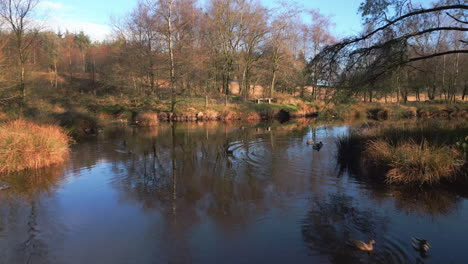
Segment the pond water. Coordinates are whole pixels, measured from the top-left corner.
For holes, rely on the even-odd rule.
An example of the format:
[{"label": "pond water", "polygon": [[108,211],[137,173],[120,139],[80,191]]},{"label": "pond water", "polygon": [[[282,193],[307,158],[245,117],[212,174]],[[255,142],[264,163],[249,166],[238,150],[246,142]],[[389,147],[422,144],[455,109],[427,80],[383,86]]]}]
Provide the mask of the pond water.
[{"label": "pond water", "polygon": [[[0,192],[0,263],[237,263],[468,263],[468,200],[466,195],[450,191],[413,189],[409,190],[393,187],[386,187],[344,170],[337,164],[335,139],[349,132],[348,125],[320,125],[308,120],[297,120],[286,123],[256,124],[193,123],[163,124],[154,129],[122,128],[107,129],[96,138],[73,145],[70,160],[61,167],[15,175],[6,179],[12,188]],[[352,239],[377,240],[373,254],[355,251],[348,243]],[[411,244],[412,236],[426,239],[433,245],[426,257],[414,250]],[[309,140],[322,141],[323,147],[319,152],[306,144]]]}]

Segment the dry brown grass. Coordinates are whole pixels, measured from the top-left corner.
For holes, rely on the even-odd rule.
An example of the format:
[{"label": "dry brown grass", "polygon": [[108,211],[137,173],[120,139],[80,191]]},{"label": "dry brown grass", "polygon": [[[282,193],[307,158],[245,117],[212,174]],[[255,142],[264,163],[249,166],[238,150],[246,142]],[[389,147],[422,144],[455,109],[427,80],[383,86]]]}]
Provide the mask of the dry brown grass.
[{"label": "dry brown grass", "polygon": [[414,184],[434,184],[444,180],[449,180],[457,174],[461,169],[463,165],[463,156],[461,152],[453,148],[432,145],[425,141],[420,144],[411,141],[405,142],[397,146],[393,146],[386,141],[381,139],[370,141],[367,146],[364,152],[365,159],[377,165],[387,166],[389,170],[386,174],[386,180],[388,183],[405,184],[413,183]]},{"label": "dry brown grass", "polygon": [[28,169],[35,169],[61,163],[68,157],[70,139],[66,132],[61,128],[55,125],[40,125],[23,120],[14,120],[0,125],[0,173],[6,173]]},{"label": "dry brown grass", "polygon": [[261,115],[259,113],[255,112],[250,112],[250,114],[249,112],[245,118],[245,120],[250,121],[262,120],[261,119]]},{"label": "dry brown grass", "polygon": [[224,111],[223,110],[222,116],[222,120],[240,120],[241,118],[240,114],[238,110],[239,109],[228,109]]},{"label": "dry brown grass", "polygon": [[276,93],[274,97],[275,97],[277,103],[280,104],[287,104],[296,105],[300,103],[303,103],[303,100],[292,96],[287,94]]},{"label": "dry brown grass", "polygon": [[0,112],[0,122],[5,121],[6,121],[10,118],[6,113]]},{"label": "dry brown grass", "polygon": [[419,120],[416,122],[412,121],[402,122],[392,122],[379,124],[371,122],[369,127],[353,131],[348,136],[340,138],[337,143],[339,161],[343,168],[347,168],[359,173],[359,169],[376,168],[378,174],[382,173],[387,183],[404,184],[429,185],[446,182],[462,182],[467,180],[466,166],[468,166],[467,151],[463,142],[468,132],[465,120]]},{"label": "dry brown grass", "polygon": [[158,118],[158,114],[154,112],[142,112],[144,113],[139,113],[136,119],[138,121],[138,125],[143,126],[149,127],[151,126],[155,126],[157,125],[159,120]]},{"label": "dry brown grass", "polygon": [[212,110],[206,110],[204,113],[203,118],[206,120],[216,120],[220,118],[220,114],[216,111]]}]

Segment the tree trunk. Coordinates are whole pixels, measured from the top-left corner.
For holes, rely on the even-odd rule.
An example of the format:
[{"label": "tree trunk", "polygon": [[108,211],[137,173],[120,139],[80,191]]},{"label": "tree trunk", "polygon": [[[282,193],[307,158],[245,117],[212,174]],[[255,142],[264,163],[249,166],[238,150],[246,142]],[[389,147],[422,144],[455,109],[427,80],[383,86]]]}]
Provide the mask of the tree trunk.
[{"label": "tree trunk", "polygon": [[457,86],[459,71],[459,54],[457,54],[456,58],[455,67],[456,69],[454,78],[453,93],[453,103],[456,103],[456,98]]},{"label": "tree trunk", "polygon": [[442,90],[444,94],[444,98],[447,104],[447,99],[446,88],[445,81],[446,65],[446,56],[443,56],[443,66],[442,83]]},{"label": "tree trunk", "polygon": [[168,26],[168,35],[169,33],[168,43],[170,59],[170,77],[171,99],[171,112],[174,112],[176,103],[175,82],[175,64],[174,60],[173,35],[172,18],[173,6],[174,0],[169,0],[169,5]]},{"label": "tree trunk", "polygon": [[83,65],[82,69],[84,74],[85,72],[86,74],[86,63],[85,52],[83,51],[81,51]]},{"label": "tree trunk", "polygon": [[273,73],[272,78],[270,89],[270,97],[273,97],[275,91],[276,75],[276,69],[277,68],[273,69]]},{"label": "tree trunk", "polygon": [[54,60],[54,88],[58,88],[58,73],[57,60]]},{"label": "tree trunk", "polygon": [[72,64],[71,51],[71,47],[68,47],[68,57],[69,71],[70,83],[74,82],[73,81],[73,75]]},{"label": "tree trunk", "polygon": [[466,94],[467,94],[468,83],[466,80],[465,83],[462,95],[462,101],[466,100],[465,99]]},{"label": "tree trunk", "polygon": [[24,101],[26,96],[25,81],[25,68],[24,63],[21,63],[21,67],[20,84],[20,91],[22,98],[23,102]]}]

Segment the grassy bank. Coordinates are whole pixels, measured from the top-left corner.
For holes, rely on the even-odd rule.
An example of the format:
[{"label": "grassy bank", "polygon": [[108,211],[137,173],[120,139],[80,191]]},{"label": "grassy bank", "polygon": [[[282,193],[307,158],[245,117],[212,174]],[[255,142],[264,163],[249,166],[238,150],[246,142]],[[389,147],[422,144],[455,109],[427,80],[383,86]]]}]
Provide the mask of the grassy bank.
[{"label": "grassy bank", "polygon": [[0,124],[0,173],[7,173],[29,169],[36,169],[52,165],[61,163],[67,158],[69,150],[69,137],[61,127],[53,125],[40,125],[30,122],[22,120],[17,120]]},{"label": "grassy bank", "polygon": [[[73,92],[68,89],[58,89],[45,95],[42,91],[33,92],[28,96],[22,112],[22,118],[41,124],[58,124],[67,130],[70,135],[76,137],[96,135],[99,127],[104,127],[110,123],[129,124],[143,126],[153,126],[162,121],[230,121],[235,120],[252,121],[309,117],[317,117],[322,121],[339,120],[387,120],[415,118],[450,117],[468,117],[468,103],[461,103],[449,105],[435,103],[413,102],[403,105],[393,103],[385,104],[379,103],[327,104],[322,101],[309,102],[291,95],[276,93],[273,104],[257,104],[236,96],[219,96],[205,97],[193,95],[178,96],[175,110],[171,112],[169,99],[162,99],[155,96],[136,97],[109,95],[98,95]],[[0,122],[17,119],[20,115],[20,103],[13,101],[0,105]]]},{"label": "grassy bank", "polygon": [[410,184],[429,185],[459,180],[466,181],[468,130],[465,120],[457,121],[424,120],[417,122],[404,122],[385,124],[363,128],[351,132],[349,136],[343,137],[338,140],[338,153],[341,164],[352,169],[368,169],[376,176],[381,172],[386,182],[394,184]]},{"label": "grassy bank", "polygon": [[366,103],[344,104],[335,105],[333,104],[329,104],[320,109],[318,115],[320,119],[328,120],[333,119],[339,119],[343,120],[358,119],[383,120],[393,120],[415,118],[464,118],[468,117],[468,103],[464,102],[460,102],[456,104],[444,104],[436,102],[408,102],[407,104],[387,103]]}]

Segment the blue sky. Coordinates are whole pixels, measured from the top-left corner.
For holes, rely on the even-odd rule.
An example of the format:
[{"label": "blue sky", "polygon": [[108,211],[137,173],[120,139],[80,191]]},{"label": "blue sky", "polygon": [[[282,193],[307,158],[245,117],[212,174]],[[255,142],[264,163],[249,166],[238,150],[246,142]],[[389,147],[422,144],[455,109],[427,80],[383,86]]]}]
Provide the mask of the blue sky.
[{"label": "blue sky", "polygon": [[[47,27],[53,30],[68,30],[73,32],[83,30],[95,40],[103,40],[108,37],[111,31],[110,20],[111,16],[119,17],[127,13],[136,6],[137,0],[50,0],[46,1],[41,1],[38,8],[41,13],[45,13]],[[332,20],[336,25],[334,30],[337,35],[341,37],[351,34],[356,34],[360,29],[360,18],[357,13],[358,8],[361,0],[298,0],[296,1],[305,11],[309,9],[319,9],[323,14],[332,15]],[[261,0],[267,7],[272,7],[277,0]],[[427,3],[430,0],[422,0]]]}]

